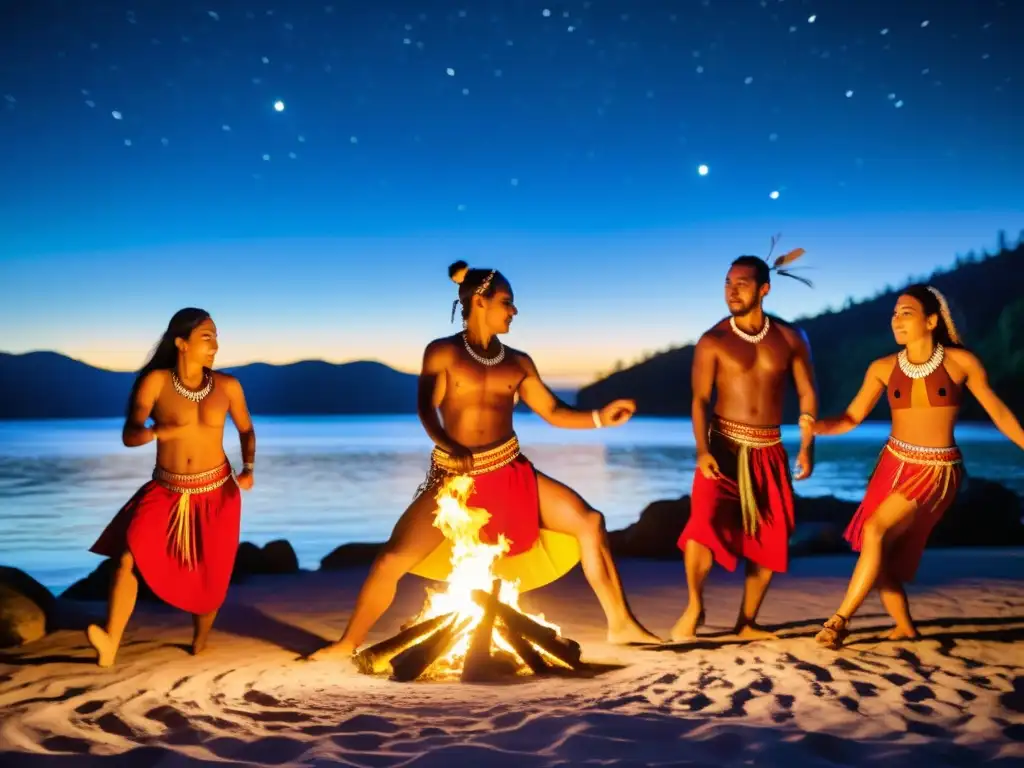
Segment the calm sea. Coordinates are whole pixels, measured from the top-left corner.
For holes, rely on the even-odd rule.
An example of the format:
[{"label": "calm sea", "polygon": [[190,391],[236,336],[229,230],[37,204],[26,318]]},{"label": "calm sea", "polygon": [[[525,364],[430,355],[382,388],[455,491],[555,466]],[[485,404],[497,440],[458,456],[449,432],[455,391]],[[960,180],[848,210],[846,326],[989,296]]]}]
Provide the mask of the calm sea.
[{"label": "calm sea", "polygon": [[[256,488],[244,496],[242,538],[260,544],[282,536],[292,542],[303,568],[317,568],[319,559],[343,542],[384,540],[425,474],[431,444],[414,416],[366,417],[257,417],[258,453]],[[126,450],[120,443],[120,420],[0,422],[0,564],[22,568],[56,591],[89,573],[101,559],[86,551],[117,510],[149,476],[153,466],[154,446]],[[696,460],[689,420],[636,418],[623,428],[594,431],[555,430],[532,415],[517,415],[517,429],[526,454],[546,473],[571,485],[606,515],[611,530],[628,526],[650,501],[688,494]],[[816,474],[796,486],[799,494],[811,496],[833,494],[847,499],[859,499],[889,425],[867,424],[847,436],[818,441]],[[962,425],[957,434],[970,474],[998,480],[1024,495],[1024,473],[1019,450],[989,425]],[[800,438],[795,427],[783,431],[785,444],[793,457]],[[236,438],[230,431],[224,440],[236,468],[240,463]]]}]

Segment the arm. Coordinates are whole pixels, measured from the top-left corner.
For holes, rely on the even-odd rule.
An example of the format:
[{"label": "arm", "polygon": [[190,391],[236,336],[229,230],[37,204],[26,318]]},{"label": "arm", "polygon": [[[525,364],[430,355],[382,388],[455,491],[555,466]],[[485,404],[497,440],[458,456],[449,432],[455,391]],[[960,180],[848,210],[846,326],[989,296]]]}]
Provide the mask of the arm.
[{"label": "arm", "polygon": [[[818,400],[812,362],[809,342],[805,334],[798,329],[792,366],[792,371],[794,382],[799,399],[800,414],[801,440],[800,453],[808,453],[813,446],[814,438],[813,424],[818,414]],[[805,414],[812,417],[808,420],[803,418]]]},{"label": "arm", "polygon": [[144,425],[150,417],[163,385],[161,373],[157,371],[152,371],[144,376],[133,389],[129,410],[122,432],[122,442],[127,447],[138,447],[146,444],[158,438],[158,427],[149,428]]},{"label": "arm", "polygon": [[519,386],[519,392],[523,402],[547,423],[558,428],[571,429],[593,429],[606,425],[598,410],[580,410],[572,407],[559,400],[541,379],[534,363],[528,355],[520,353],[518,357],[525,377]]},{"label": "arm", "polygon": [[229,414],[239,433],[241,453],[243,464],[243,471],[252,473],[254,467],[256,444],[256,436],[241,384],[235,377],[221,374],[219,376],[222,381],[229,400]]},{"label": "arm", "polygon": [[818,420],[814,425],[814,434],[819,435],[839,435],[850,431],[864,420],[877,403],[886,386],[886,372],[890,364],[890,358],[883,358],[873,362],[869,367],[860,390],[848,406],[844,414],[838,417]]},{"label": "arm", "polygon": [[692,392],[691,415],[692,425],[698,456],[709,453],[708,434],[708,412],[717,371],[717,356],[711,341],[706,337],[701,337],[695,348],[691,372],[691,386]]},{"label": "arm", "polygon": [[450,348],[443,341],[434,341],[425,350],[420,374],[418,379],[417,408],[419,418],[427,434],[438,447],[450,454],[464,452],[464,448],[449,437],[442,424],[438,413],[438,409],[444,397],[446,384],[445,379],[446,368],[451,356]]},{"label": "arm", "polygon": [[976,356],[964,350],[955,350],[954,360],[967,374],[966,383],[968,388],[999,430],[1019,447],[1024,449],[1024,430],[1012,412],[998,396],[993,392],[988,383],[986,370]]}]

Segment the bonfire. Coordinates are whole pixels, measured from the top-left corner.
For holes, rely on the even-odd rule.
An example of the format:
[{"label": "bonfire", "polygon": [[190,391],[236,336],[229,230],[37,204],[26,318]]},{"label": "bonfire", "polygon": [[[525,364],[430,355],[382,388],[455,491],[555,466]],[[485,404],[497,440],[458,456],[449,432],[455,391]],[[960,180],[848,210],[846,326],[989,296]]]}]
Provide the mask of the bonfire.
[{"label": "bonfire", "polygon": [[496,577],[493,565],[508,551],[508,542],[502,535],[492,544],[481,541],[481,532],[491,516],[486,510],[467,506],[474,480],[468,476],[455,476],[439,489],[434,523],[451,544],[451,573],[443,588],[429,591],[422,610],[397,634],[360,652],[355,659],[360,670],[368,674],[389,674],[399,682],[423,678],[436,680],[491,681],[511,676],[538,675],[584,670],[579,643],[562,637],[559,628],[540,615],[528,615],[519,608],[519,583]]}]

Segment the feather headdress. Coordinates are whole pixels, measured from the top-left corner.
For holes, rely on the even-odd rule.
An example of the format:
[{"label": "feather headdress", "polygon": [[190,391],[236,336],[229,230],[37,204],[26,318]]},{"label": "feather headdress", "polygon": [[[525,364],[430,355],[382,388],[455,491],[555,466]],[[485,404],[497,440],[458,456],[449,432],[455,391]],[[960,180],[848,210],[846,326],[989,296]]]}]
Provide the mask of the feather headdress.
[{"label": "feather headdress", "polygon": [[[814,284],[808,279],[798,275],[794,274],[792,270],[784,267],[789,264],[791,264],[800,258],[805,254],[805,249],[801,248],[796,248],[775,258],[774,262],[771,262],[770,270],[799,281],[812,288]],[[766,261],[770,259],[775,248],[781,238],[781,234],[777,234],[771,238],[771,246]]]}]

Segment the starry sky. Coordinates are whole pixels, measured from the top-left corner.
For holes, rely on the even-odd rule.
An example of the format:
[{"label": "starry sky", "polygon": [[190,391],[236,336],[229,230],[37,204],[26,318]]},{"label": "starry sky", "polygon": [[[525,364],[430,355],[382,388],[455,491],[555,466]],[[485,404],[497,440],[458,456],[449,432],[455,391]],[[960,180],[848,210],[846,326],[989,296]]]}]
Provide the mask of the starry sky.
[{"label": "starry sky", "polygon": [[221,329],[220,365],[265,361],[374,359],[413,372],[428,339],[453,331],[448,316],[455,289],[444,271],[451,260],[500,269],[511,278],[521,313],[506,341],[530,352],[553,384],[583,383],[618,361],[693,339],[725,313],[721,285],[730,260],[742,253],[766,255],[771,235],[782,232],[781,249],[807,248],[803,263],[816,288],[776,279],[767,308],[784,317],[807,315],[952,263],[957,253],[994,248],[999,229],[1015,241],[1024,224],[1024,2],[985,0],[572,0],[312,2],[37,0],[6,5],[0,44],[0,350],[54,349],[106,368],[136,369],[176,308],[194,304],[210,310]]}]

